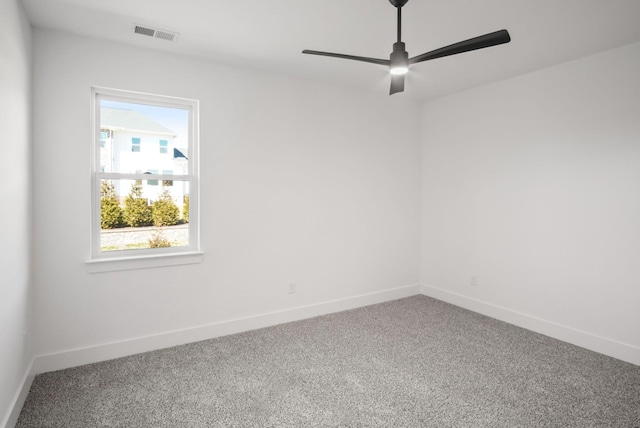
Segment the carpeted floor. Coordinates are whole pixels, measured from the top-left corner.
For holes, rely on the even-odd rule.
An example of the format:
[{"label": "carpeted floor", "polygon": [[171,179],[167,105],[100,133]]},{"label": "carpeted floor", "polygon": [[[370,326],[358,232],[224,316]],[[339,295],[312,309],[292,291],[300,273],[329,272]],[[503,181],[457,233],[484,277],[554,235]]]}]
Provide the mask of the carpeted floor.
[{"label": "carpeted floor", "polygon": [[16,427],[53,427],[76,428],[105,427],[537,427],[640,427],[640,367],[570,345],[424,296],[418,296],[311,319],[36,376]]}]

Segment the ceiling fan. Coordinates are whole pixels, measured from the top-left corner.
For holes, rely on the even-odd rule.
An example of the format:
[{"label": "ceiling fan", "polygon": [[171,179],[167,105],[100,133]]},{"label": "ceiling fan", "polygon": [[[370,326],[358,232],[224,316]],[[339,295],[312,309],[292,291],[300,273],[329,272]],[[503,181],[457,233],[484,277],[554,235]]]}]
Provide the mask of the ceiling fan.
[{"label": "ceiling fan", "polygon": [[395,93],[404,91],[404,85],[405,75],[408,71],[410,65],[421,62],[489,47],[507,43],[511,40],[510,36],[507,30],[501,30],[466,40],[450,45],[410,58],[405,48],[405,44],[401,40],[401,9],[409,0],[388,0],[392,5],[397,8],[397,42],[393,44],[393,51],[390,55],[390,60],[310,50],[303,50],[302,53],[307,54],[326,56],[360,61],[389,66],[391,77],[390,95]]}]

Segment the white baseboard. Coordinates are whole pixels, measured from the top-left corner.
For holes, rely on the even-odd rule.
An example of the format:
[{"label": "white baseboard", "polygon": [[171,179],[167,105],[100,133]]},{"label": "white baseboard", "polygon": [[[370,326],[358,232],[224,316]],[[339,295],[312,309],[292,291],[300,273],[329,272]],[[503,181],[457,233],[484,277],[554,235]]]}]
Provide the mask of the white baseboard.
[{"label": "white baseboard", "polygon": [[499,320],[575,345],[640,366],[640,348],[559,324],[473,298],[431,286],[423,285],[420,288],[422,294]]},{"label": "white baseboard", "polygon": [[25,401],[29,392],[35,376],[32,372],[32,368],[34,363],[34,359],[32,359],[23,376],[20,389],[16,392],[8,413],[0,424],[0,427],[5,428],[14,428],[17,422]]},{"label": "white baseboard", "polygon": [[12,408],[0,427],[5,428],[14,428],[33,381],[35,374],[69,368],[159,349],[218,337],[356,308],[421,294],[539,333],[640,366],[640,348],[575,329],[506,308],[434,287],[423,285],[411,285],[398,288],[273,312],[153,335],[38,356],[34,358],[23,378],[22,386],[15,396]]},{"label": "white baseboard", "polygon": [[37,356],[30,374],[36,374],[69,368],[150,351],[242,332],[322,315],[356,308],[416,295],[420,293],[420,285],[416,284],[362,295],[304,306],[242,318],[229,320],[216,323],[142,337]]}]

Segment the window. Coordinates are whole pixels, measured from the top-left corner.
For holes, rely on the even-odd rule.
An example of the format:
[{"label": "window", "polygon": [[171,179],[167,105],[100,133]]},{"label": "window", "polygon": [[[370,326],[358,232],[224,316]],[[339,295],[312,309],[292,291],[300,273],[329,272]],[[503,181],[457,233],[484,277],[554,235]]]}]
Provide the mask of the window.
[{"label": "window", "polygon": [[[198,101],[107,89],[93,88],[93,154],[91,258],[87,265],[111,265],[116,267],[89,269],[100,271],[199,262],[198,207],[198,175],[197,171],[198,135]],[[172,157],[159,155],[152,147],[154,141],[159,141],[160,154],[168,153],[169,147],[180,146],[189,156]],[[150,264],[139,262],[152,259],[156,261]],[[128,260],[135,260],[133,264],[121,265]]]},{"label": "window", "polygon": [[101,130],[100,133],[100,148],[106,148],[106,144],[109,133],[107,131],[103,130]]},{"label": "window", "polygon": [[[169,186],[173,186],[173,180],[163,180],[163,181],[162,185],[166,187]],[[164,175],[173,175],[173,171],[171,170],[163,170],[162,173]]]},{"label": "window", "polygon": [[[152,186],[157,186],[158,184],[158,180],[147,180],[147,185]],[[150,170],[146,173],[149,174],[155,175],[159,173],[158,172],[157,170]]]}]

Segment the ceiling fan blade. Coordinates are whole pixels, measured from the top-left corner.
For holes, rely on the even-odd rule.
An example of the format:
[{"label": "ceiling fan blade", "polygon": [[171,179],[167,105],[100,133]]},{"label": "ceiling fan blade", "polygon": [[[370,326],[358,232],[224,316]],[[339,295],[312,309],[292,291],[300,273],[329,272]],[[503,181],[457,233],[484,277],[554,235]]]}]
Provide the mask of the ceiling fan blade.
[{"label": "ceiling fan blade", "polygon": [[392,94],[399,92],[403,92],[404,90],[405,75],[391,75],[391,80],[390,95],[394,95]]},{"label": "ceiling fan blade", "polygon": [[334,53],[318,51],[310,50],[303,50],[302,53],[316,55],[332,57],[359,61],[371,63],[388,66],[390,62],[389,60],[372,58]]},{"label": "ceiling fan blade", "polygon": [[511,39],[508,31],[503,29],[492,33],[487,34],[463,41],[444,47],[419,55],[410,59],[408,63],[412,64],[443,57],[471,51],[498,45],[510,42]]}]

